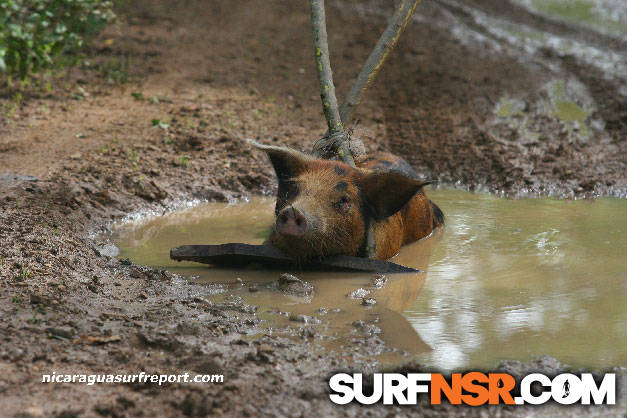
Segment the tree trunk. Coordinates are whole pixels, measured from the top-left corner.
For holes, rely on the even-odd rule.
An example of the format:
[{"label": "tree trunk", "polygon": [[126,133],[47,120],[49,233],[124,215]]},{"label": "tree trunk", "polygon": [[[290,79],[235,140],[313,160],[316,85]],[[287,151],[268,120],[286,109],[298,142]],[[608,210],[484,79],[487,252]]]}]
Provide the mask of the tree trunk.
[{"label": "tree trunk", "polygon": [[322,102],[323,111],[328,125],[328,132],[323,139],[327,139],[326,143],[327,151],[330,147],[345,162],[355,167],[353,156],[348,145],[348,136],[346,133],[341,119],[334,86],[328,48],[324,2],[324,0],[310,0],[311,16],[316,66],[318,74],[320,91]]}]

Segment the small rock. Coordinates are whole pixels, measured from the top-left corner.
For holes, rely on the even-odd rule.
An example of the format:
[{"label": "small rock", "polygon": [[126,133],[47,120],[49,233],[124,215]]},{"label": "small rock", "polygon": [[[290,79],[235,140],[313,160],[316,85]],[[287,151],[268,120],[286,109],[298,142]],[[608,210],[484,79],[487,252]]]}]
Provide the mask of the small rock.
[{"label": "small rock", "polygon": [[300,322],[307,324],[320,324],[321,320],[317,318],[306,315],[300,314],[290,314],[289,318],[291,321]]},{"label": "small rock", "polygon": [[224,310],[228,310],[235,311],[247,314],[255,314],[258,309],[258,306],[246,305],[241,297],[235,297],[231,295],[222,303],[214,305],[214,309],[212,312],[219,315],[218,311]]},{"label": "small rock", "polygon": [[70,327],[49,327],[48,326],[47,331],[54,336],[57,336],[69,339],[73,338],[75,331]]},{"label": "small rock", "polygon": [[[93,199],[98,202],[105,205],[117,202],[114,192],[107,190],[101,190],[99,191],[95,191],[92,195]],[[114,255],[117,256],[118,254]]]},{"label": "small rock", "polygon": [[304,339],[311,338],[315,338],[316,334],[316,332],[313,328],[309,327],[301,329],[300,334],[300,336]]},{"label": "small rock", "polygon": [[121,259],[120,262],[123,266],[124,265],[128,266],[132,265],[132,263],[130,259],[128,258],[124,258],[126,259]]},{"label": "small rock", "polygon": [[35,176],[8,173],[10,174],[5,174],[0,176],[0,184],[5,185],[10,185],[17,184],[21,182],[36,182],[40,180]]},{"label": "small rock", "polygon": [[144,280],[152,278],[149,274],[136,267],[131,269],[130,269],[129,273],[130,277]]},{"label": "small rock", "polygon": [[274,347],[268,344],[260,344],[258,348],[258,352],[269,353],[274,353],[275,351]]},{"label": "small rock", "polygon": [[32,326],[28,325],[30,326],[25,326],[22,328],[26,331],[37,334],[41,334],[45,333],[45,330],[41,327],[36,326]]},{"label": "small rock", "polygon": [[258,287],[255,285],[251,285],[248,290],[252,293],[257,292],[259,291]]},{"label": "small rock", "polygon": [[139,182],[139,180],[135,185],[135,194],[149,201],[154,201],[161,200],[167,197],[167,193],[158,183],[151,179],[146,181]]},{"label": "small rock", "polygon": [[593,179],[589,179],[584,181],[579,184],[580,188],[587,191],[593,190],[597,182],[597,181]]},{"label": "small rock", "polygon": [[371,291],[361,288],[358,289],[348,294],[347,296],[352,299],[362,299],[367,296],[370,292]]},{"label": "small rock", "polygon": [[30,303],[34,305],[49,305],[51,301],[49,297],[46,296],[41,294],[34,293],[30,295]]},{"label": "small rock", "polygon": [[193,323],[185,322],[180,322],[176,325],[176,329],[179,334],[184,335],[188,335],[197,336],[201,333],[200,328],[197,324]]},{"label": "small rock", "polygon": [[373,282],[372,286],[378,289],[382,288],[386,283],[388,279],[387,276],[386,276],[382,274],[377,274],[374,279]]},{"label": "small rock", "polygon": [[203,361],[199,364],[194,367],[194,371],[203,374],[216,374],[223,370],[223,363],[221,360],[213,358],[214,359],[208,359]]},{"label": "small rock", "polygon": [[119,251],[118,247],[111,243],[105,243],[104,245],[100,246],[96,246],[94,249],[95,253],[100,256],[111,257],[115,257],[119,255]]},{"label": "small rock", "polygon": [[313,292],[314,288],[311,284],[296,277],[296,276],[286,273],[280,275],[278,282],[278,288],[285,293],[291,295],[303,297],[310,296]]},{"label": "small rock", "polygon": [[361,320],[357,320],[352,323],[353,326],[367,336],[373,336],[381,333],[381,329],[377,326],[373,324],[366,323],[365,321]]},{"label": "small rock", "polygon": [[365,306],[372,306],[376,304],[376,299],[372,298],[363,298],[361,304]]},{"label": "small rock", "polygon": [[194,302],[204,304],[209,306],[214,305],[210,301],[202,297],[194,297],[193,300]]},{"label": "small rock", "polygon": [[0,352],[0,358],[16,360],[18,360],[24,357],[25,351],[22,349],[18,347],[8,347],[4,352]]},{"label": "small rock", "polygon": [[265,363],[269,364],[274,362],[273,358],[267,353],[258,351],[256,355],[252,353],[249,353],[247,357],[250,360],[261,363]]},{"label": "small rock", "polygon": [[44,416],[44,411],[42,407],[38,406],[31,406],[25,409],[23,414],[20,414],[20,416],[31,417],[39,417]]}]

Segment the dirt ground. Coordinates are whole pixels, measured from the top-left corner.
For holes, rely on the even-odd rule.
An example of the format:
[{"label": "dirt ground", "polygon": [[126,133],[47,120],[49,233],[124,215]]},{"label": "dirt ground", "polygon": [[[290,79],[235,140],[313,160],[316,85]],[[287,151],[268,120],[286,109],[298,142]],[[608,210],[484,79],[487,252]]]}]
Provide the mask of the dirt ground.
[{"label": "dirt ground", "polygon": [[[100,35],[84,64],[55,77],[48,88],[0,92],[0,312],[0,396],[5,416],[269,415],[276,416],[448,414],[481,415],[492,412],[510,416],[530,413],[524,409],[465,409],[419,405],[415,408],[336,408],[328,400],[327,375],[340,368],[372,372],[377,366],[310,352],[307,333],[298,339],[266,336],[252,344],[240,338],[258,325],[238,300],[227,306],[214,306],[201,297],[207,289],[187,283],[183,278],[109,257],[97,235],[129,214],[149,211],[159,213],[192,200],[224,201],[255,193],[273,193],[273,173],[266,159],[243,142],[246,138],[308,150],[324,129],[312,59],[307,2],[261,1],[142,1],[130,2],[119,24]],[[464,40],[442,22],[453,18],[481,33],[471,15],[456,2],[425,2],[359,110],[354,133],[371,149],[390,150],[407,158],[421,175],[444,185],[518,196],[544,194],[565,197],[627,196],[626,162],[627,106],[624,91],[625,73],[608,74],[573,56],[545,49],[528,60]],[[342,97],[383,28],[390,4],[376,1],[329,1],[327,6],[331,54],[338,94]],[[224,385],[48,385],[40,383],[42,373],[135,373],[141,370],[151,373],[225,373]],[[609,48],[625,57],[627,44],[617,37],[577,30],[567,24],[518,13],[497,1],[465,2],[492,15]],[[588,110],[584,125],[549,115],[541,106],[552,101],[550,85],[575,86],[572,100]],[[537,369],[554,372],[564,366],[548,358],[527,365],[510,362],[502,367],[515,372]]]}]

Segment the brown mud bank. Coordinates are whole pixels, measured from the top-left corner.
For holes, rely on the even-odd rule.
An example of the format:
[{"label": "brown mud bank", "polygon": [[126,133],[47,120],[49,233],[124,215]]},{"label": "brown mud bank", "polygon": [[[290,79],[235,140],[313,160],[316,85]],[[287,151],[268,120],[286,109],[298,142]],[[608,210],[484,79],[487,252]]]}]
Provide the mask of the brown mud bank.
[{"label": "brown mud bank", "polygon": [[[241,336],[258,332],[255,314],[239,299],[217,306],[202,298],[212,287],[193,285],[178,276],[116,260],[94,237],[113,221],[139,211],[160,212],[192,200],[226,200],[253,193],[271,193],[273,185],[270,164],[241,141],[245,138],[306,149],[324,132],[312,65],[308,9],[302,2],[139,2],[123,12],[124,22],[101,35],[87,63],[54,80],[52,89],[17,96],[15,92],[3,92],[0,128],[0,306],[0,399],[7,416],[272,415],[402,415],[411,413],[480,415],[485,413],[526,414],[525,409],[473,410],[420,405],[415,408],[335,408],[328,400],[326,376],[343,367],[371,373],[377,365],[309,351],[309,332],[289,338],[267,335],[247,343]],[[575,55],[540,47],[531,60],[519,60],[511,50],[497,54],[475,39],[501,40],[478,23],[483,21],[454,2],[425,2],[359,112],[360,122],[354,130],[371,149],[391,150],[407,158],[422,175],[446,183],[513,194],[550,193],[560,196],[625,195],[625,142],[627,126],[623,74],[602,71]],[[383,2],[328,2],[330,45],[340,98],[385,24]],[[225,384],[112,385],[40,384],[42,373],[136,373],[142,370],[151,373],[224,373]],[[527,25],[547,25],[561,35],[626,54],[622,39],[575,30],[568,24],[521,15]],[[510,363],[503,367],[516,373],[532,369],[554,372],[565,366],[545,358],[532,364]],[[464,41],[466,31],[452,31],[447,21],[481,35]],[[363,347],[379,344],[373,336],[363,334]],[[500,6],[489,13],[508,12]]]}]

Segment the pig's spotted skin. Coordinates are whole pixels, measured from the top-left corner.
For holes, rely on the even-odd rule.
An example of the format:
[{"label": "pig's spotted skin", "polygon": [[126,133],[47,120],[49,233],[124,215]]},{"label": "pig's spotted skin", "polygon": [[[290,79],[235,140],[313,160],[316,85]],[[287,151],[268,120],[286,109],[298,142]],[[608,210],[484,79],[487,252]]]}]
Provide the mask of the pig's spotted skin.
[{"label": "pig's spotted skin", "polygon": [[[312,159],[299,166],[294,177],[289,178],[288,185],[279,184],[279,193],[276,206],[276,213],[291,205],[303,213],[309,226],[307,233],[301,237],[284,236],[273,231],[269,238],[271,243],[297,259],[308,259],[327,255],[342,254],[357,254],[365,233],[364,224],[359,207],[359,190],[354,180],[358,178],[359,173],[347,165],[326,160],[316,160]],[[349,209],[339,204],[345,197],[353,204]],[[281,195],[281,190],[288,190],[288,194]]]},{"label": "pig's spotted skin", "polygon": [[340,254],[359,256],[367,256],[367,227],[371,221],[374,225],[377,259],[387,259],[397,254],[402,245],[421,239],[443,224],[443,215],[439,208],[428,199],[423,189],[425,183],[418,180],[415,172],[404,160],[389,153],[372,154],[356,161],[357,170],[342,162],[316,159],[293,150],[282,148],[256,145],[268,153],[279,180],[279,187],[275,213],[289,206],[301,212],[307,220],[307,230],[303,236],[283,236],[274,229],[268,239],[270,243],[295,258],[302,260]]},{"label": "pig's spotted skin", "polygon": [[348,187],[348,185],[345,181],[341,181],[334,186],[335,190],[340,191],[346,191]]},{"label": "pig's spotted skin", "polygon": [[334,170],[338,175],[342,176],[346,174],[346,169],[340,166],[340,165],[336,165],[334,166]]}]

